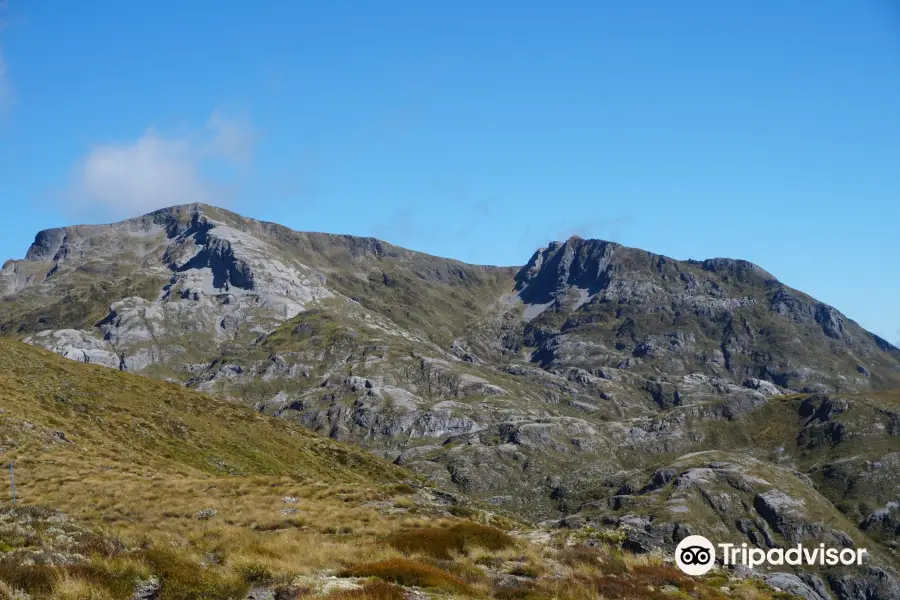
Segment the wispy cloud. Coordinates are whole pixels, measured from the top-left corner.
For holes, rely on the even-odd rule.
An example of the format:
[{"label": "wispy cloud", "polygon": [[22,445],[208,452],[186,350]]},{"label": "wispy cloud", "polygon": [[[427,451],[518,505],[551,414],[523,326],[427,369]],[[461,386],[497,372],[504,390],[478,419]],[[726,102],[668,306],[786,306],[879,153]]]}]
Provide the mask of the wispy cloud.
[{"label": "wispy cloud", "polygon": [[597,238],[612,241],[621,241],[625,231],[634,224],[634,218],[628,215],[612,217],[588,217],[566,225],[558,229],[555,239],[564,240],[574,236],[585,238]]},{"label": "wispy cloud", "polygon": [[383,240],[397,244],[411,246],[419,243],[428,238],[430,233],[434,233],[431,227],[423,224],[420,219],[420,215],[414,209],[404,208],[392,212],[385,218],[371,225],[371,235]]},{"label": "wispy cloud", "polygon": [[246,166],[250,161],[258,136],[246,117],[230,117],[217,110],[212,113],[207,123],[206,129],[209,136],[205,150],[210,156],[222,158],[236,165]]},{"label": "wispy cloud", "polygon": [[66,196],[69,207],[77,212],[93,211],[116,216],[139,214],[168,206],[193,202],[226,204],[234,191],[212,176],[213,171],[233,172],[247,166],[251,159],[256,136],[248,120],[231,118],[216,110],[202,129],[168,135],[150,129],[133,141],[97,145],[76,165]]},{"label": "wispy cloud", "polygon": [[398,244],[419,247],[426,246],[437,241],[454,240],[457,246],[463,241],[469,239],[480,223],[492,214],[492,207],[485,201],[481,201],[474,197],[469,185],[460,177],[443,177],[431,181],[427,191],[428,205],[421,203],[400,206],[371,225],[372,235]]},{"label": "wispy cloud", "polygon": [[627,231],[635,225],[635,218],[631,215],[606,216],[602,217],[586,215],[575,218],[569,218],[549,220],[538,227],[532,226],[526,227],[519,241],[519,247],[522,252],[532,252],[538,248],[546,246],[550,241],[564,241],[573,236],[577,236],[588,239],[601,239],[621,243],[627,243]]}]

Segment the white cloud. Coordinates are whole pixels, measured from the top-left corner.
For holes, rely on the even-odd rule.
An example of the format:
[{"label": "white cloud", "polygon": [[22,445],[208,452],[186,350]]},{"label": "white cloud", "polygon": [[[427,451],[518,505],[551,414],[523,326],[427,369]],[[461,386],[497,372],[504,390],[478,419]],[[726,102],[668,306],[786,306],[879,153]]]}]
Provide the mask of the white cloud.
[{"label": "white cloud", "polygon": [[229,118],[215,111],[203,131],[166,136],[150,130],[132,142],[97,145],[76,166],[66,199],[74,202],[74,209],[95,210],[115,215],[141,214],[163,207],[194,202],[204,202],[221,205],[227,202],[230,190],[208,176],[208,166],[230,171],[249,162],[253,152],[254,134],[248,121]]},{"label": "white cloud", "polygon": [[250,160],[257,136],[247,118],[232,118],[224,115],[217,109],[210,117],[207,123],[207,131],[210,135],[206,150],[210,155],[226,159],[235,164],[246,165]]},{"label": "white cloud", "polygon": [[117,210],[123,209],[147,211],[166,206],[194,202],[207,202],[210,191],[201,179],[198,169],[198,158],[187,139],[165,139],[150,131],[132,143],[120,145],[105,145],[94,148],[76,169],[74,194],[79,203],[90,206]]}]

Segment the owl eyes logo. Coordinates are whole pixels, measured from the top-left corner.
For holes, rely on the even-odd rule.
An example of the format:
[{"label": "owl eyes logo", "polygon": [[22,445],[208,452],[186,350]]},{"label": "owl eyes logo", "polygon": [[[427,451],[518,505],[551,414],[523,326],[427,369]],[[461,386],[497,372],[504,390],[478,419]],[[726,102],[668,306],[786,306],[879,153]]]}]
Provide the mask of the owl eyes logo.
[{"label": "owl eyes logo", "polygon": [[687,565],[706,565],[710,560],[710,553],[708,549],[701,546],[690,546],[681,550],[680,561]]},{"label": "owl eyes logo", "polygon": [[678,567],[688,575],[697,576],[707,573],[715,565],[715,550],[713,545],[707,538],[697,535],[693,535],[687,537],[680,542],[676,548],[675,555],[675,560]]}]

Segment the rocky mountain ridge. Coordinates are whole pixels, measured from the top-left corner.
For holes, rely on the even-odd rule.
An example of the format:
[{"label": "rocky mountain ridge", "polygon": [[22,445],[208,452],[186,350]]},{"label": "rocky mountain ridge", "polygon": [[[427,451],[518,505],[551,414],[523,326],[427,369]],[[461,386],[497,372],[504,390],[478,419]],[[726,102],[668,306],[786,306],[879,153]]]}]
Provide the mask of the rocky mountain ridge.
[{"label": "rocky mountain ridge", "polygon": [[[900,452],[900,401],[886,391],[900,387],[900,351],[829,306],[787,286],[761,268],[741,260],[680,261],[614,243],[574,237],[538,250],[522,269],[470,265],[406,250],[371,238],[297,232],[202,204],[170,208],[112,225],[73,227],[39,233],[23,261],[8,261],[0,273],[0,330],[68,357],[172,381],[244,403],[338,439],[357,444],[446,486],[532,518],[612,524],[641,522],[633,548],[648,550],[677,544],[675,532],[693,531],[762,545],[787,543],[796,537],[784,519],[802,523],[803,540],[837,539],[829,522],[840,518],[845,542],[880,547],[889,570],[895,559],[891,535],[900,490],[887,473]],[[804,512],[773,514],[765,500],[774,494],[804,501]],[[840,598],[873,597],[834,591],[845,584],[821,582]]]}]

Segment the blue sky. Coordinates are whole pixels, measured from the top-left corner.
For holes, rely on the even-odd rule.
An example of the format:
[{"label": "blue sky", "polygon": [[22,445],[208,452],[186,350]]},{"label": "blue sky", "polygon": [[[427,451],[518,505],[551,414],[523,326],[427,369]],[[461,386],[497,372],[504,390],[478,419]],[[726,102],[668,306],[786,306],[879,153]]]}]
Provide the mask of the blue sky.
[{"label": "blue sky", "polygon": [[892,0],[620,2],[497,0],[240,2],[233,1],[79,2],[10,0],[0,10],[0,258],[21,257],[38,229],[82,222],[105,222],[196,199],[300,229],[371,235],[415,249],[478,263],[523,264],[537,247],[573,234],[610,239],[677,258],[737,257],[757,262],[787,283],[835,306],[885,338],[900,342],[900,8]]}]

